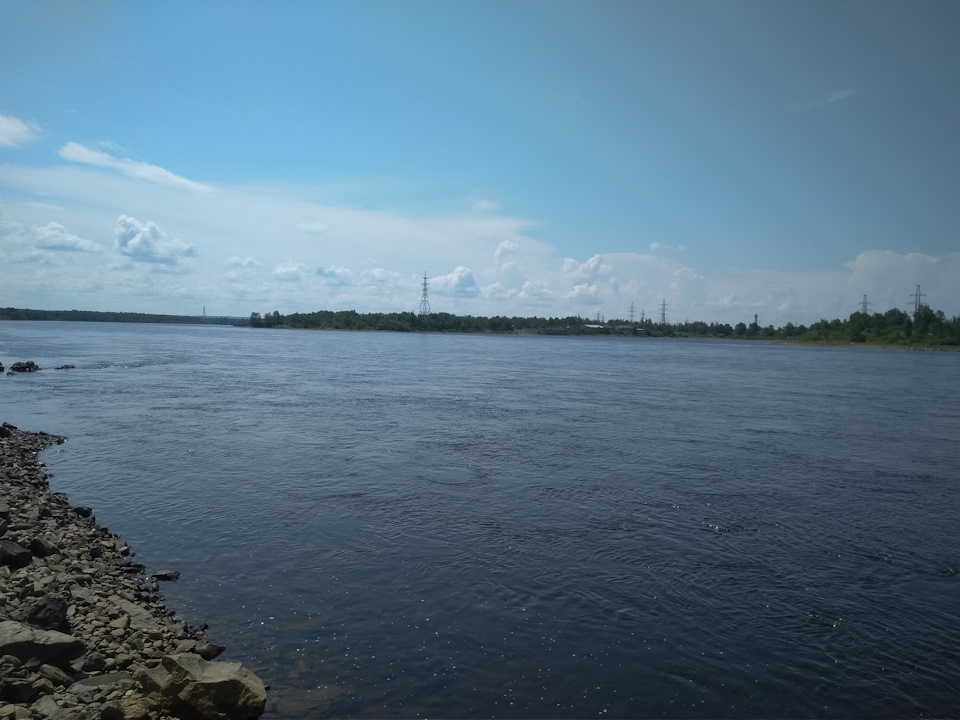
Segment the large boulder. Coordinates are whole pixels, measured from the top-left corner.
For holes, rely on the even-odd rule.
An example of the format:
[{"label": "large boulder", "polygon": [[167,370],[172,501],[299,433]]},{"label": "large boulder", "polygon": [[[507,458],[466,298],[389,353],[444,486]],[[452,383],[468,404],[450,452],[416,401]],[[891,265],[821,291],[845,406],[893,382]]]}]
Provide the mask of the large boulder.
[{"label": "large boulder", "polygon": [[239,663],[211,662],[191,653],[183,653],[164,657],[159,667],[142,669],[135,677],[146,697],[157,704],[164,712],[186,720],[254,720],[264,713],[266,701],[266,690],[262,682],[256,675]]},{"label": "large boulder", "polygon": [[67,618],[67,604],[65,600],[56,596],[50,595],[40,597],[31,601],[27,601],[15,619],[42,630],[52,630],[64,633],[68,632],[70,627]]},{"label": "large boulder", "polygon": [[30,565],[33,556],[30,550],[10,540],[0,539],[0,565],[5,565],[15,569],[23,568]]},{"label": "large boulder", "polygon": [[58,631],[41,630],[13,620],[0,620],[0,656],[11,655],[26,663],[34,661],[40,664],[48,664],[59,667],[64,666],[85,653],[86,649],[84,642],[80,639]]}]

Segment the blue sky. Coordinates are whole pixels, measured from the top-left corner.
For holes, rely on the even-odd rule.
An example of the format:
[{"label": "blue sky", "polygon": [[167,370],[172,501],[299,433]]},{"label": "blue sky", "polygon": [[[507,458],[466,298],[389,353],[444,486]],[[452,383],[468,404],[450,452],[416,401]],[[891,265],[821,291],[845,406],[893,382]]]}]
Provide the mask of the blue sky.
[{"label": "blue sky", "polygon": [[960,315],[960,4],[954,2],[508,1],[60,2],[0,1],[0,306],[207,314],[318,310],[399,311],[418,308],[422,273],[429,274],[432,307],[459,314],[612,317],[655,313],[664,299],[671,319],[781,324],[849,316],[866,294],[873,310],[912,309],[911,294],[919,283],[930,306]]}]

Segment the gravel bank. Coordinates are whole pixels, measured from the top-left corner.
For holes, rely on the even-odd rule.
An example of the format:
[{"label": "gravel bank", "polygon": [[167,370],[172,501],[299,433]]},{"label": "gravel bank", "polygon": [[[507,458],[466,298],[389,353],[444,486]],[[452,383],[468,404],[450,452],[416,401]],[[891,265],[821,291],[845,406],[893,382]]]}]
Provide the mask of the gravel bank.
[{"label": "gravel bank", "polygon": [[62,443],[64,438],[43,433],[24,432],[5,422],[0,428],[0,719],[79,719],[128,720],[257,718],[263,713],[267,693],[261,680],[240,664],[212,661],[224,649],[203,639],[201,632],[173,616],[158,598],[158,581],[146,580],[127,543],[96,524],[90,508],[70,506],[63,494],[52,493],[37,454],[45,446]]}]

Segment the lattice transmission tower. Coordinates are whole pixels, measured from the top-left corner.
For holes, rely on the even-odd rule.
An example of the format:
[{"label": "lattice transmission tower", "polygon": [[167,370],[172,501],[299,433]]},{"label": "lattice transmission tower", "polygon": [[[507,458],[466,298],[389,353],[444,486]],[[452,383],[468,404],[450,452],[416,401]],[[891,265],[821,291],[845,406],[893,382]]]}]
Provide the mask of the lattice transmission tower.
[{"label": "lattice transmission tower", "polygon": [[926,294],[921,292],[921,286],[918,284],[914,293],[910,295],[914,298],[914,312],[917,313],[924,305],[922,298],[926,297]]},{"label": "lattice transmission tower", "polygon": [[419,309],[419,315],[427,315],[431,314],[431,310],[428,295],[428,279],[425,271],[423,278],[422,285],[422,294]]},{"label": "lattice transmission tower", "polygon": [[664,297],[661,303],[660,314],[660,324],[665,325],[667,324],[667,304]]},{"label": "lattice transmission tower", "polygon": [[861,307],[860,312],[864,315],[868,315],[868,308],[872,304],[868,302],[866,293],[865,293],[861,302]]}]

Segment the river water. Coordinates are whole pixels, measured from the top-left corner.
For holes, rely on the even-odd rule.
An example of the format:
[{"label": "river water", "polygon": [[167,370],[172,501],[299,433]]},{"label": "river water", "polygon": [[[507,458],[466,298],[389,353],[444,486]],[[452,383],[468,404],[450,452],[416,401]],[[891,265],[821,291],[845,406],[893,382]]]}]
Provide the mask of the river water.
[{"label": "river water", "polygon": [[267,717],[703,718],[959,716],[960,707],[960,354],[657,339],[318,332],[161,325],[0,322],[0,363],[34,359],[44,371],[0,380],[0,418],[20,427],[70,436],[68,443],[44,452],[54,489],[94,508],[99,522],[128,540],[149,569],[176,567],[182,578],[162,588],[166,603],[192,624],[209,623],[209,638],[229,647],[221,659],[244,661],[272,686]]}]

